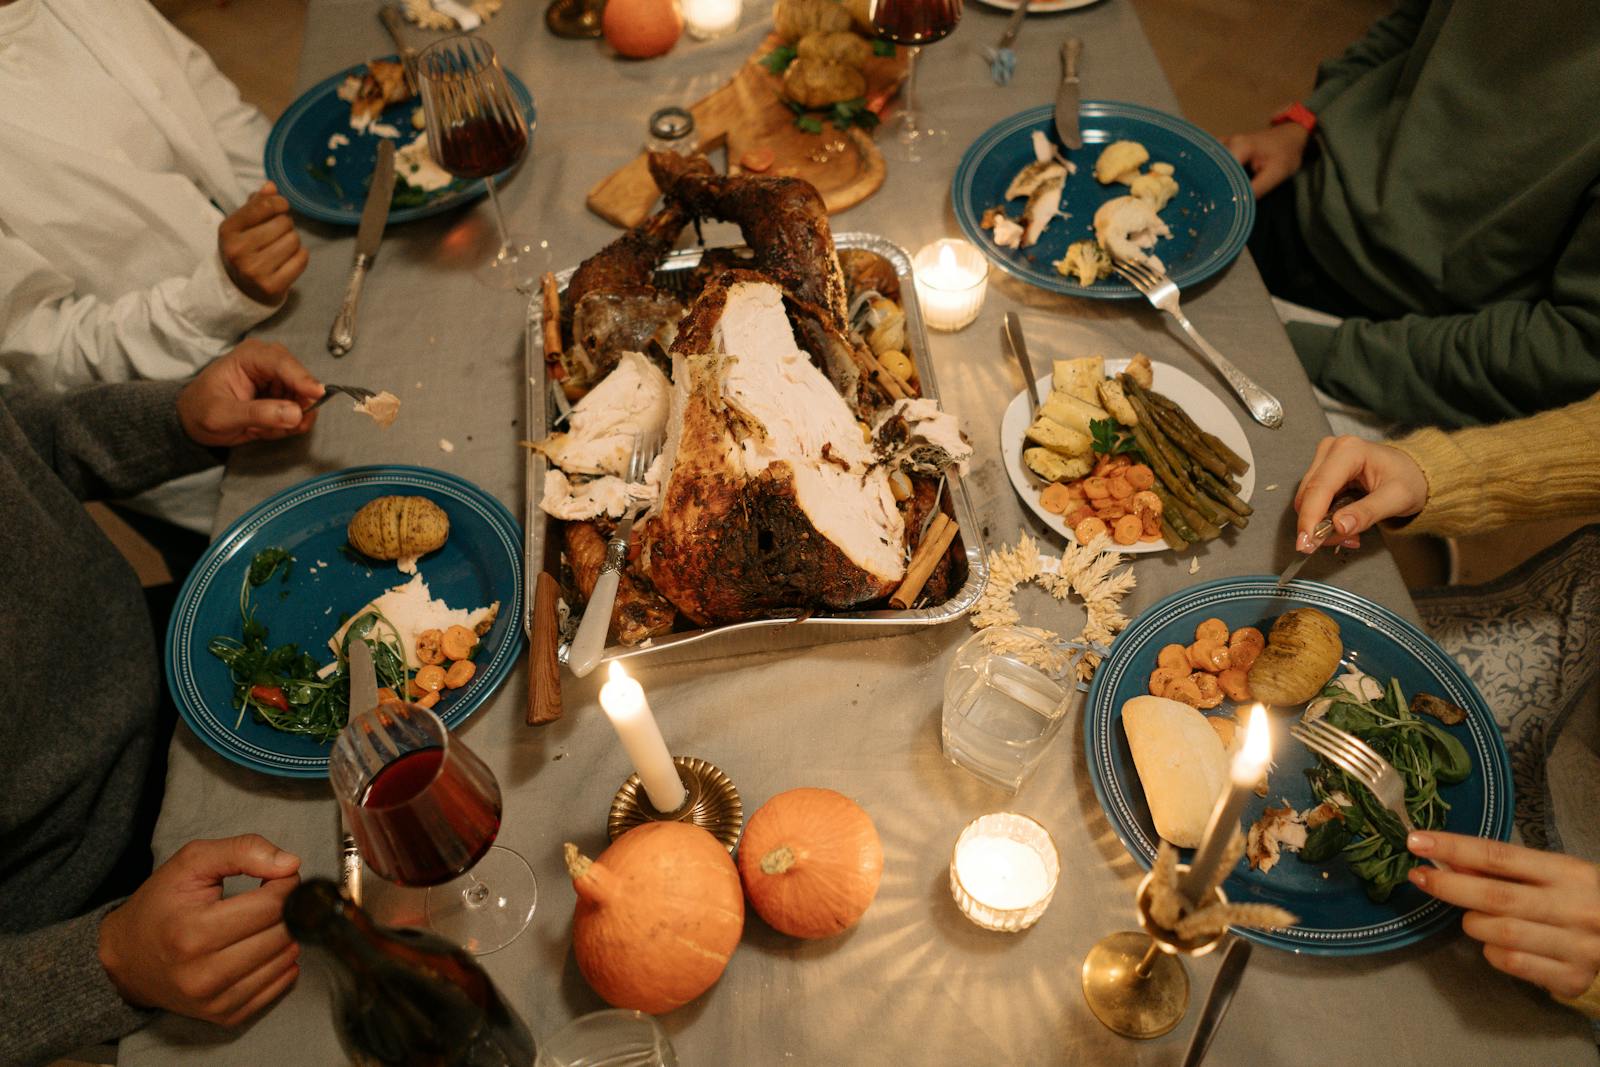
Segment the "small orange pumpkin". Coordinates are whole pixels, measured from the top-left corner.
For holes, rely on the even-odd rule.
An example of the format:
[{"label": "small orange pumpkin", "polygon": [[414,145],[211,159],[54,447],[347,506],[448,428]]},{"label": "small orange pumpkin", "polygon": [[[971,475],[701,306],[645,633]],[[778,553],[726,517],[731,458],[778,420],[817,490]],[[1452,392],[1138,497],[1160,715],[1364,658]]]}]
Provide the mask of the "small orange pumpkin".
[{"label": "small orange pumpkin", "polygon": [[646,59],[664,54],[673,48],[682,33],[683,19],[675,0],[608,0],[602,14],[602,31],[608,43],[622,56],[633,59]]},{"label": "small orange pumpkin", "polygon": [[740,846],[738,864],[741,878],[754,910],[773,928],[797,938],[821,938],[840,933],[856,923],[872,903],[878,889],[884,860],[880,839],[868,814],[854,801],[831,789],[796,788],[774,796],[751,817]]},{"label": "small orange pumpkin", "polygon": [[581,972],[595,992],[614,1007],[661,1015],[697,997],[717,982],[742,934],[745,907],[737,872],[725,848],[708,831],[686,823],[651,822],[622,833],[595,861],[583,856],[575,844],[565,844],[565,860],[578,896],[573,923],[574,954]]}]

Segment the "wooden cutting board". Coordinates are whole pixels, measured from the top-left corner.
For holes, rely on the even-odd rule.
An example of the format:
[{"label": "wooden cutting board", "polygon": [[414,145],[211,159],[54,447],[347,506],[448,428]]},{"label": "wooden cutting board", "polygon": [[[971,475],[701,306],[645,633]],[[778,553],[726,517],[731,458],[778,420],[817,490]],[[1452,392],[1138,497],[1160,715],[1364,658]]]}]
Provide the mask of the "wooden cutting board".
[{"label": "wooden cutting board", "polygon": [[[868,133],[859,129],[840,131],[824,119],[822,133],[810,134],[794,126],[795,115],[781,98],[781,80],[758,62],[785,42],[772,33],[726,85],[690,107],[697,125],[692,135],[700,152],[726,148],[730,173],[740,173],[739,160],[752,149],[765,148],[774,152],[774,163],[765,173],[802,177],[818,189],[830,214],[845,210],[872,195],[882,184],[886,165]],[[600,182],[588,193],[587,206],[604,219],[624,228],[636,225],[650,213],[661,193],[650,175],[644,153]],[[869,105],[893,97],[905,75],[904,49],[897,49],[895,57],[872,57],[864,68]]]}]

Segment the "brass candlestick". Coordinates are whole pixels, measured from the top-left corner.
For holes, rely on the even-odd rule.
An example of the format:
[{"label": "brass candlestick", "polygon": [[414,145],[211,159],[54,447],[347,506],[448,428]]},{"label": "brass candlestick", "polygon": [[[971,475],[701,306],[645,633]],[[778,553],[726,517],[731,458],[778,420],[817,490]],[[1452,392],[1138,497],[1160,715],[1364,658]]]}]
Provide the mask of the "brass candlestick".
[{"label": "brass candlestick", "polygon": [[[1173,1030],[1186,1014],[1189,998],[1189,978],[1179,956],[1199,957],[1211,951],[1224,939],[1226,928],[1196,939],[1184,939],[1157,924],[1150,915],[1150,890],[1155,870],[1142,879],[1136,892],[1136,915],[1142,931],[1118,931],[1101,940],[1088,952],[1082,968],[1082,986],[1090,1009],[1104,1025],[1123,1036],[1140,1039],[1156,1038]],[[1228,902],[1220,886],[1214,890],[1216,902],[1224,906]],[[1188,865],[1178,865],[1179,873],[1186,871]]]},{"label": "brass candlestick", "polygon": [[601,20],[604,0],[552,0],[545,13],[545,21],[550,32],[559,37],[570,39],[597,38],[602,35]]},{"label": "brass candlestick", "polygon": [[612,841],[631,828],[649,821],[675,821],[691,823],[711,832],[731,854],[737,845],[742,831],[743,809],[739,793],[727,775],[708,761],[694,757],[676,756],[673,761],[685,788],[685,801],[676,811],[664,813],[654,807],[637,773],[630,775],[614,796],[607,822],[608,835]]}]

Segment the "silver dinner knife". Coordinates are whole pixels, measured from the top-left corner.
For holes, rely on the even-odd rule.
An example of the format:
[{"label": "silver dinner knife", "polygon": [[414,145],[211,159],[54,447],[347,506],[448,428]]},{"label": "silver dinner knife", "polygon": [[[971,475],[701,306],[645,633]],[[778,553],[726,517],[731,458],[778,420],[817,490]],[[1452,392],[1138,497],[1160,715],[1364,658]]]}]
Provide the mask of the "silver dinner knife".
[{"label": "silver dinner knife", "polygon": [[1289,583],[1312,557],[1315,553],[1335,532],[1333,513],[1355,501],[1359,496],[1353,493],[1344,493],[1337,497],[1329,506],[1329,513],[1314,527],[1311,536],[1315,544],[1311,553],[1300,554],[1286,567],[1277,580],[1277,586],[1281,588]]},{"label": "silver dinner knife", "polygon": [[379,144],[377,157],[358,229],[354,261],[346,292],[328,338],[328,349],[333,356],[340,357],[348,353],[354,345],[357,310],[364,279],[374,260],[385,228],[394,186],[394,164],[395,148],[392,140],[385,138]]},{"label": "silver dinner knife", "polygon": [[1077,67],[1083,46],[1082,41],[1075,37],[1067,37],[1061,47],[1063,71],[1056,98],[1054,117],[1056,130],[1064,146],[1073,151],[1083,145],[1079,124],[1080,85]]},{"label": "silver dinner knife", "polygon": [[1002,331],[1013,356],[1018,362],[1026,381],[1026,389],[1030,410],[1030,416],[1036,416],[1041,403],[1036,378],[1032,369],[1028,354],[1020,320],[1016,313],[1007,311]]},{"label": "silver dinner knife", "polygon": [[1183,1067],[1199,1067],[1229,1007],[1252,951],[1252,943],[1236,937],[1225,954],[1182,1063]]},{"label": "silver dinner knife", "polygon": [[401,15],[394,5],[385,4],[379,11],[379,17],[395,44],[401,62],[408,88],[414,96],[418,91],[416,73],[417,51],[406,42],[401,24]]},{"label": "silver dinner knife", "polygon": [[[371,650],[365,639],[353,638],[347,644],[347,675],[349,682],[349,709],[352,714],[370,710],[378,705],[377,678]],[[339,882],[341,891],[353,904],[361,905],[362,883],[362,862],[357,842],[345,823],[342,803],[339,807],[340,855]]]}]

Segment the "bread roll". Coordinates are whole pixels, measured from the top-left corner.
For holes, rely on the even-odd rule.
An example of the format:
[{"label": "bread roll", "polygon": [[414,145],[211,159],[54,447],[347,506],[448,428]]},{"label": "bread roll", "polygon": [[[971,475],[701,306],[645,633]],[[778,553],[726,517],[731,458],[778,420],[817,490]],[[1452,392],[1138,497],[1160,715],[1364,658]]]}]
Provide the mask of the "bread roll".
[{"label": "bread roll", "polygon": [[1157,833],[1177,847],[1198,847],[1217,798],[1229,780],[1229,762],[1221,740],[1200,712],[1178,701],[1143,695],[1123,704],[1122,719],[1139,777],[1145,791]]}]

